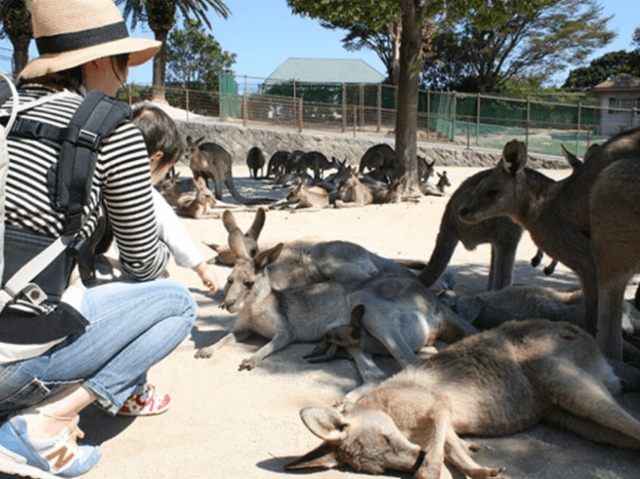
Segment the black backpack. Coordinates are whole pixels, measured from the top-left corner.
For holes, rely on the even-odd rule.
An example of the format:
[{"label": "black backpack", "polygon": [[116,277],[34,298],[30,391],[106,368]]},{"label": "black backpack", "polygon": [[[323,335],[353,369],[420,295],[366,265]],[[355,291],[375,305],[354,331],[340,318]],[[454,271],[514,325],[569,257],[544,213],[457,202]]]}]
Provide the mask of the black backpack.
[{"label": "black backpack", "polygon": [[[0,311],[14,298],[20,294],[36,305],[48,298],[56,301],[66,285],[73,262],[87,250],[77,236],[86,219],[82,216],[83,209],[89,202],[97,156],[103,141],[116,128],[131,118],[131,108],[126,104],[112,98],[101,92],[89,92],[72,117],[67,127],[62,128],[37,121],[17,117],[6,133],[7,138],[16,137],[51,140],[61,144],[60,158],[55,168],[51,170],[47,182],[53,208],[65,213],[64,235],[55,241],[38,239],[31,241],[37,235],[22,231],[12,232],[10,228],[5,228],[2,254],[5,260],[2,289],[0,289]],[[4,81],[0,86],[0,106],[12,97],[12,88]],[[6,126],[9,118],[0,118],[0,124]],[[21,241],[24,234],[29,235],[29,241]],[[4,201],[4,195],[0,194],[0,201]],[[0,334],[0,340],[6,339]]]}]

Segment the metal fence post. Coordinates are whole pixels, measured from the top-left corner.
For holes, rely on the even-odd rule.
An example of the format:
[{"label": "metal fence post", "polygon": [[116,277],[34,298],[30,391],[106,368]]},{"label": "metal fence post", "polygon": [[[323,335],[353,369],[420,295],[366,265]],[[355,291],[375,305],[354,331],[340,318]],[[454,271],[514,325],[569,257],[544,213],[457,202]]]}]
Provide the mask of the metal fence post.
[{"label": "metal fence post", "polygon": [[575,153],[577,157],[578,155],[579,138],[581,127],[581,121],[582,109],[582,105],[581,101],[578,105],[578,117],[577,121],[578,121],[577,125],[576,140],[576,144]]},{"label": "metal fence post", "polygon": [[298,126],[299,132],[303,132],[303,99],[301,98],[299,99],[298,100]]},{"label": "metal fence post", "polygon": [[477,96],[477,108],[476,129],[476,146],[480,145],[479,144],[479,135],[481,116],[481,101],[482,97],[480,93],[478,93]]},{"label": "metal fence post", "polygon": [[451,137],[451,141],[455,143],[455,131],[456,125],[457,103],[457,93],[454,91],[453,93],[452,91],[453,99],[452,126]]},{"label": "metal fence post", "polygon": [[382,87],[381,83],[379,83],[377,89],[377,132],[380,132],[381,128],[382,116]]},{"label": "metal fence post", "polygon": [[525,136],[525,144],[528,149],[529,126],[530,120],[530,103],[531,103],[529,99],[527,99],[527,110],[526,115]]},{"label": "metal fence post", "polygon": [[186,114],[186,118],[188,122],[189,120],[189,112],[190,108],[189,101],[189,90],[187,89],[185,89],[185,98]]},{"label": "metal fence post", "polygon": [[347,127],[347,97],[346,84],[342,82],[342,131],[345,132]]},{"label": "metal fence post", "polygon": [[248,108],[247,94],[245,89],[243,93],[242,106],[242,110],[243,126],[247,126]]},{"label": "metal fence post", "polygon": [[427,126],[426,130],[427,136],[427,141],[429,140],[431,127],[430,122],[430,108],[431,110],[430,101],[430,91],[428,88],[427,92],[427,96],[426,115],[426,120]]}]

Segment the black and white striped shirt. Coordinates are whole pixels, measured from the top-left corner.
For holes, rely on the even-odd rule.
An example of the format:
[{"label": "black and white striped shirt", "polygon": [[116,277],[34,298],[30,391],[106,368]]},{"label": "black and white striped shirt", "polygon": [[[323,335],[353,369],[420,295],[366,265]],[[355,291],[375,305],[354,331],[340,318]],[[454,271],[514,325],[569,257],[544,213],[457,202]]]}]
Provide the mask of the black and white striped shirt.
[{"label": "black and white striped shirt", "polygon": [[[102,198],[114,233],[124,270],[134,279],[144,281],[158,277],[168,262],[169,254],[167,247],[159,241],[151,191],[150,165],[144,140],[140,131],[134,124],[126,122],[105,139],[99,153],[93,180],[90,205],[85,212],[94,211],[81,233],[84,238],[90,236],[96,228],[97,220],[96,205]],[[63,233],[64,214],[53,209],[47,188],[47,172],[57,162],[61,145],[52,141],[10,137],[8,141],[9,163],[6,191],[6,224],[29,229],[58,238]],[[65,128],[84,97],[77,93],[65,91],[63,95],[20,113],[21,117]],[[21,106],[56,92],[51,89],[35,85],[26,85],[19,90]],[[9,102],[2,107],[10,108]]]}]

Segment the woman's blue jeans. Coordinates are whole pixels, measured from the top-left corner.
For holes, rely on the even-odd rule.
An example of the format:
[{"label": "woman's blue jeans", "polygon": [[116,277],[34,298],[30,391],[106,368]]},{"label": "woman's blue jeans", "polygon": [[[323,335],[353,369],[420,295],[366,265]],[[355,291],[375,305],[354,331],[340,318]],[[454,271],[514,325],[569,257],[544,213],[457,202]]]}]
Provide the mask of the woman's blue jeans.
[{"label": "woman's blue jeans", "polygon": [[0,415],[39,403],[45,398],[75,383],[81,383],[96,396],[98,403],[112,414],[116,414],[124,402],[137,386],[146,383],[146,372],[170,353],[184,340],[191,329],[196,316],[197,306],[186,286],[172,280],[160,279],[148,282],[120,282],[107,284],[88,289],[83,296],[81,311],[90,323],[82,334],[70,337],[38,357],[0,366]]}]

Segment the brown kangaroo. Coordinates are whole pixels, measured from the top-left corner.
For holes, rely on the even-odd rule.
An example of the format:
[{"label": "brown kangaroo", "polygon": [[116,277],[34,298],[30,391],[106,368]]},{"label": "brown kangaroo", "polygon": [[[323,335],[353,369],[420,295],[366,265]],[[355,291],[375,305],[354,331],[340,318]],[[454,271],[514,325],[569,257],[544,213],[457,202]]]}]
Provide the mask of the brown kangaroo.
[{"label": "brown kangaroo", "polygon": [[557,181],[526,167],[527,153],[525,144],[514,139],[505,145],[502,156],[496,167],[484,172],[485,176],[476,186],[459,209],[461,219],[470,223],[481,222],[497,216],[506,216],[526,227],[538,247],[573,270],[579,276],[585,297],[585,327],[596,339],[603,352],[616,359],[622,359],[622,337],[621,320],[625,289],[633,275],[640,271],[640,244],[637,240],[640,232],[640,129],[634,129],[617,135],[606,142],[573,174],[561,181]]},{"label": "brown kangaroo", "polygon": [[214,191],[215,199],[222,201],[222,184],[224,183],[235,200],[244,205],[252,205],[272,203],[275,200],[267,198],[247,198],[242,196],[237,190],[233,182],[232,169],[232,159],[230,154],[221,146],[212,142],[203,142],[204,136],[194,141],[189,135],[186,140],[185,159],[189,164],[192,171],[194,180],[200,177],[204,178],[205,182],[209,179],[213,180],[214,184]]},{"label": "brown kangaroo", "polygon": [[324,442],[312,451],[285,465],[285,470],[350,466],[355,470],[378,474],[391,470],[411,472],[419,479],[439,479],[445,460],[471,479],[497,477],[499,468],[481,466],[474,461],[468,451],[478,447],[462,440],[459,435],[501,435],[515,433],[542,421],[562,427],[594,441],[640,449],[640,422],[619,406],[613,396],[621,389],[618,380],[591,336],[573,324],[542,320],[511,321],[497,328],[465,338],[417,364],[407,367],[363,395],[353,404],[347,404],[342,412],[332,408],[316,407],[301,409],[303,423]]},{"label": "brown kangaroo", "polygon": [[295,209],[306,208],[322,209],[328,207],[330,203],[329,198],[329,193],[324,188],[317,186],[307,186],[307,180],[296,178],[295,182],[286,198],[287,202],[296,202]]},{"label": "brown kangaroo", "polygon": [[193,180],[196,188],[194,191],[184,193],[177,199],[175,207],[177,215],[198,219],[212,217],[219,217],[219,213],[214,212],[216,201],[213,194],[206,185],[204,178],[201,177]]}]

